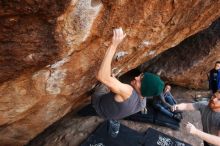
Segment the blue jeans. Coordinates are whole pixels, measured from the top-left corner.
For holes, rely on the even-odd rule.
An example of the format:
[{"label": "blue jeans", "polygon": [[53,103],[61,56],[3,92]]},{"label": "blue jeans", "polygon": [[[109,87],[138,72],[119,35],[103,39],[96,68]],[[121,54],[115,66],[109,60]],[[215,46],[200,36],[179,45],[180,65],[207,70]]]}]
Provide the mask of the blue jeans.
[{"label": "blue jeans", "polygon": [[170,117],[174,117],[172,116],[174,115],[171,111],[170,112],[168,107],[161,104],[162,103],[158,103],[154,105],[157,109],[166,115]]},{"label": "blue jeans", "polygon": [[[174,115],[174,113],[170,111],[169,107],[168,107],[161,102],[159,102],[154,105],[154,106],[161,111],[161,112],[170,117],[173,117]],[[168,94],[165,93],[164,95],[165,101],[171,105],[175,105],[177,103],[174,99],[171,93],[166,93]]]},{"label": "blue jeans", "polygon": [[164,97],[166,102],[170,104],[171,105],[173,105],[177,103],[174,99],[172,95],[170,94],[165,94]]}]

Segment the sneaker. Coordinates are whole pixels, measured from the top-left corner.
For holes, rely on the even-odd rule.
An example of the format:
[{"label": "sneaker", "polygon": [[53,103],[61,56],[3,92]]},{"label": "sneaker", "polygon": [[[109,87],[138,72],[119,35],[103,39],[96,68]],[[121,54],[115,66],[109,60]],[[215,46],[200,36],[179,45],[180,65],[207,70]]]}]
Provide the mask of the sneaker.
[{"label": "sneaker", "polygon": [[179,113],[175,113],[173,116],[173,118],[179,121],[181,121],[182,117],[183,116]]},{"label": "sneaker", "polygon": [[109,120],[108,123],[108,131],[109,135],[110,135],[114,138],[116,138],[119,133],[120,126],[120,122],[116,120]]}]

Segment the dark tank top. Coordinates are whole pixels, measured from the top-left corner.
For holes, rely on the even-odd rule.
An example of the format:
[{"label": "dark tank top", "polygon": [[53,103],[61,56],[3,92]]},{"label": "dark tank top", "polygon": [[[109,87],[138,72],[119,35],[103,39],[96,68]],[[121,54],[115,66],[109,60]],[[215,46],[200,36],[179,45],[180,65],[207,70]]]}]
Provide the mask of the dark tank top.
[{"label": "dark tank top", "polygon": [[106,119],[121,119],[128,116],[138,112],[143,109],[146,105],[146,99],[142,99],[140,98],[135,90],[133,90],[131,95],[126,101],[120,102],[115,101],[114,96],[115,98],[115,93],[110,92],[110,93],[104,95],[100,98],[98,106],[97,105],[98,110],[97,110],[99,115]]}]

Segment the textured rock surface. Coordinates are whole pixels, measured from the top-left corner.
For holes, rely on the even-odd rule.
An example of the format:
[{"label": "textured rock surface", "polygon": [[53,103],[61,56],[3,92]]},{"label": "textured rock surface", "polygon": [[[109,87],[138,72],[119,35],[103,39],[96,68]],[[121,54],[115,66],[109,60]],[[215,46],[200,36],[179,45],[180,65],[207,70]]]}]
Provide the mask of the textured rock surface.
[{"label": "textured rock surface", "polygon": [[220,56],[220,19],[216,20],[209,28],[199,33],[188,38],[182,42],[177,46],[168,50],[150,61],[142,65],[142,69],[152,72],[159,72],[161,69],[161,77],[165,79],[169,82],[175,84],[187,87],[198,88],[202,89],[208,88],[208,81],[207,74],[214,66],[215,62],[219,60]]},{"label": "textured rock surface", "polygon": [[58,48],[57,44],[54,38],[54,31],[56,23],[56,19],[63,11],[65,7],[65,4],[68,4],[67,0],[63,0],[63,2],[55,1],[45,1],[41,0],[37,2],[33,0],[23,1],[4,1],[0,1],[0,63],[0,83],[13,79],[19,76],[28,72],[33,72],[38,70],[46,65],[50,64],[58,58],[60,48]]},{"label": "textured rock surface", "polygon": [[193,1],[177,1],[115,0],[103,0],[102,2],[98,0],[65,0],[48,1],[25,0],[11,1],[1,0],[0,5],[0,90],[0,145],[22,145],[27,142],[51,124],[65,115],[69,111],[78,107],[88,98],[87,92],[92,88],[96,81],[94,77],[97,70],[111,39],[112,33],[112,28],[122,26],[127,33],[127,37],[118,49],[118,52],[124,51],[127,55],[118,61],[113,63],[114,71],[120,75],[148,60],[156,56],[160,53],[176,45],[186,38],[209,26],[215,20],[220,16],[220,0],[210,1],[201,1],[197,0]]}]

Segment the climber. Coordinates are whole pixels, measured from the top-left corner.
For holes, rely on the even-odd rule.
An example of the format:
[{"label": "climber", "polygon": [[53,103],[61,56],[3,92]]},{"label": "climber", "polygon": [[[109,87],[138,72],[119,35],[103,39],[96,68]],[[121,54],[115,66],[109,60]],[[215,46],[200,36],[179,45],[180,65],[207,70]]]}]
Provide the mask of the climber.
[{"label": "climber", "polygon": [[161,81],[159,77],[153,74],[149,73],[142,73],[134,78],[129,84],[122,83],[118,79],[111,75],[111,63],[114,55],[118,46],[126,36],[121,27],[113,30],[113,35],[112,42],[110,46],[107,50],[98,72],[96,76],[97,80],[101,82],[101,84],[97,85],[94,92],[92,96],[92,104],[99,116],[103,117],[103,118],[108,120],[108,125],[109,123],[108,130],[109,134],[113,137],[115,137],[119,134],[120,124],[118,120],[138,112],[142,110],[142,109],[146,107],[146,99],[143,97],[160,95],[163,91],[164,85],[163,81]]}]

